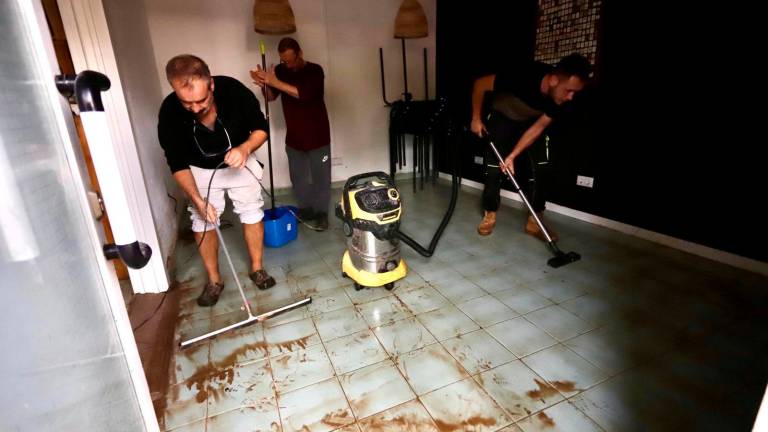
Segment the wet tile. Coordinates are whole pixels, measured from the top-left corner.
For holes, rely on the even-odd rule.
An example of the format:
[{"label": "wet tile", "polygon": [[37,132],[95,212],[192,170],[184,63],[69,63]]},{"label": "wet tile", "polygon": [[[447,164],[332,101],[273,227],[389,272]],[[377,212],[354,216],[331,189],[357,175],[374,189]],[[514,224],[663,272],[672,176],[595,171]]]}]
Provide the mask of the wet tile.
[{"label": "wet tile", "polygon": [[312,303],[307,306],[307,309],[312,317],[313,316],[352,306],[352,302],[347,295],[344,288],[335,288],[312,295]]},{"label": "wet tile", "polygon": [[505,409],[512,417],[516,421],[562,400],[562,396],[558,391],[519,360],[517,360],[479,374],[474,378],[501,407]]},{"label": "wet tile", "polygon": [[401,299],[411,312],[415,314],[419,314],[435,310],[448,304],[448,300],[432,287],[423,287],[407,291],[400,291],[395,293],[396,296]]},{"label": "wet tile", "polygon": [[265,431],[275,432],[280,431],[280,418],[276,404],[273,399],[272,403],[255,406],[247,406],[208,418],[205,432],[238,432]]},{"label": "wet tile", "polygon": [[209,364],[210,342],[203,342],[184,349],[175,349],[171,362],[171,373],[170,382],[171,384],[183,382],[197,373],[197,371]]},{"label": "wet tile", "polygon": [[422,404],[417,399],[412,401],[399,405],[361,420],[359,423],[364,432],[400,432],[404,431],[415,432],[439,432],[439,430]]},{"label": "wet tile", "polygon": [[334,375],[333,369],[323,346],[319,344],[303,349],[298,349],[270,359],[274,378],[275,385],[279,394],[285,393],[328,379]]},{"label": "wet tile", "polygon": [[171,386],[166,397],[166,408],[164,412],[162,421],[168,431],[169,430],[191,423],[205,419],[207,412],[207,400],[208,394],[206,390],[207,382],[203,377],[188,384],[184,383]]},{"label": "wet tile", "polygon": [[587,293],[587,289],[579,283],[570,282],[557,275],[551,275],[547,277],[527,284],[527,287],[535,291],[541,295],[556,303],[560,303],[578,297]]},{"label": "wet tile", "polygon": [[286,276],[289,278],[297,279],[310,276],[327,273],[333,270],[318,256],[305,259],[292,261],[283,266],[286,271]]},{"label": "wet tile", "polygon": [[326,313],[313,317],[316,326],[319,334],[323,341],[328,341],[354,333],[368,328],[368,325],[361,315],[355,307],[348,307]]},{"label": "wet tile", "polygon": [[513,424],[513,425],[508,426],[499,430],[498,432],[524,432],[518,426]]},{"label": "wet tile", "polygon": [[500,322],[517,317],[519,314],[505,305],[495,298],[489,295],[487,295],[457,305],[457,307],[470,317],[474,321],[482,327],[487,327]]},{"label": "wet tile", "polygon": [[[309,318],[311,315],[306,306],[304,306],[280,314],[270,318],[264,322],[264,328],[273,328],[285,324]],[[259,308],[260,311],[265,312],[273,310],[286,305],[286,301],[281,303],[272,305],[263,305],[264,307]]]},{"label": "wet tile", "polygon": [[421,395],[452,383],[470,377],[459,363],[439,344],[433,344],[426,347],[398,356],[396,360],[397,365],[403,375],[417,394]]},{"label": "wet tile", "polygon": [[361,305],[376,300],[391,296],[393,296],[393,292],[380,287],[368,288],[357,290],[352,286],[345,286],[344,288],[354,305]]},{"label": "wet tile", "polygon": [[386,352],[377,339],[371,330],[366,329],[360,332],[354,333],[350,335],[335,339],[325,344],[328,354],[337,374],[341,374],[373,364],[384,360],[388,357]]},{"label": "wet tile", "polygon": [[461,274],[452,269],[449,264],[436,262],[432,261],[430,264],[417,268],[416,271],[424,280],[432,285],[436,282],[441,281],[454,280],[462,277]]},{"label": "wet tile", "polygon": [[350,425],[337,430],[336,432],[362,432],[358,423],[357,423]]},{"label": "wet tile", "polygon": [[[268,356],[267,344],[264,338],[264,332],[262,324],[256,323],[224,333],[211,340],[210,356],[210,360],[217,368],[227,368],[239,363],[262,359]],[[237,313],[238,316],[223,320],[219,319],[214,319],[214,326],[222,329],[233,322],[237,322],[237,318],[247,318],[247,315],[243,316]]]},{"label": "wet tile", "polygon": [[421,288],[427,285],[427,282],[416,272],[408,271],[406,277],[395,282],[395,289],[392,291],[396,293],[401,293],[406,291],[410,291],[416,289]]},{"label": "wet tile", "polygon": [[544,378],[566,397],[572,396],[596,384],[608,376],[597,368],[562,345],[556,345],[524,358],[523,362],[538,374]]},{"label": "wet tile", "polygon": [[378,327],[373,331],[389,355],[396,356],[422,347],[436,342],[435,338],[414,318],[409,318],[388,326]]},{"label": "wet tile", "polygon": [[357,306],[358,309],[368,324],[371,328],[391,324],[408,317],[412,316],[411,312],[399,298],[393,296],[387,297]]},{"label": "wet tile", "polygon": [[502,272],[494,273],[488,275],[484,275],[473,278],[472,279],[475,283],[489,293],[495,293],[510,289],[515,287],[522,286],[520,282],[509,276],[509,274]]},{"label": "wet tile", "polygon": [[512,423],[512,419],[471,379],[466,379],[421,396],[421,400],[425,407],[431,415],[440,430],[461,430],[484,431],[495,431]]},{"label": "wet tile", "polygon": [[354,423],[355,419],[350,409],[345,396],[336,377],[331,379],[278,396],[283,432],[303,432],[307,430],[321,432],[327,432],[335,430],[343,426]]},{"label": "wet tile", "polygon": [[633,353],[633,341],[628,334],[619,331],[604,327],[568,340],[564,344],[577,354],[602,370],[612,375],[639,364],[643,359]]},{"label": "wet tile", "polygon": [[611,304],[601,296],[594,294],[589,294],[566,301],[559,305],[584,320],[594,325],[601,325],[609,322],[609,315],[612,308]]},{"label": "wet tile", "polygon": [[617,431],[626,432],[635,431],[639,432],[646,430],[643,425],[643,421],[637,413],[633,401],[632,387],[626,388],[622,386],[614,386],[610,381],[594,387],[570,399],[570,403],[607,431]]},{"label": "wet tile", "polygon": [[206,420],[201,420],[193,423],[188,424],[172,429],[164,429],[165,431],[172,432],[206,432]]},{"label": "wet tile", "polygon": [[441,343],[462,366],[472,375],[498,366],[516,359],[516,357],[495,340],[483,329],[441,342]]},{"label": "wet tile", "polygon": [[272,328],[266,329],[265,336],[268,346],[270,356],[278,355],[283,353],[296,351],[320,343],[320,339],[313,323],[312,319],[304,319]]},{"label": "wet tile", "polygon": [[462,276],[455,278],[432,282],[429,283],[454,304],[459,303],[487,295],[487,292]]},{"label": "wet tile", "polygon": [[546,333],[522,317],[520,317],[491,326],[487,330],[492,336],[518,357],[523,357],[545,348],[555,345],[557,341]]},{"label": "wet tile", "polygon": [[297,279],[296,281],[299,292],[304,295],[315,296],[325,292],[325,291],[343,288],[352,285],[352,281],[347,278],[338,278],[330,272],[301,278]]},{"label": "wet tile", "polygon": [[534,291],[527,288],[515,288],[497,292],[493,294],[500,301],[520,314],[525,314],[553,304],[552,302]]},{"label": "wet tile", "polygon": [[363,418],[416,398],[414,394],[390,359],[340,376],[339,380],[357,418]]},{"label": "wet tile", "polygon": [[558,340],[563,341],[571,338],[591,330],[594,326],[582,320],[573,314],[557,305],[553,305],[524,315],[526,319]]},{"label": "wet tile", "polygon": [[456,307],[452,305],[448,305],[436,310],[419,315],[416,318],[440,341],[462,335],[479,329],[479,326]]},{"label": "wet tile", "polygon": [[269,362],[265,359],[244,365],[222,369],[211,375],[207,382],[206,391],[208,395],[208,418],[234,409],[247,406],[258,407],[260,411],[273,409],[275,405],[275,396],[272,384],[272,376],[270,370]]},{"label": "wet tile", "polygon": [[519,422],[518,425],[525,432],[567,432],[571,431],[588,432],[602,432],[602,429],[589,418],[568,402],[564,401],[539,413]]}]

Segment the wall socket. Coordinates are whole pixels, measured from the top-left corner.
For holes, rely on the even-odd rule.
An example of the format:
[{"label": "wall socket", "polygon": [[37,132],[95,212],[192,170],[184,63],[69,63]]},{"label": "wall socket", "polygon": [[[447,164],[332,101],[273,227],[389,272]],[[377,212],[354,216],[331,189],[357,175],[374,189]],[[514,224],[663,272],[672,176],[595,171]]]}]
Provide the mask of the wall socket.
[{"label": "wall socket", "polygon": [[585,176],[578,175],[577,178],[576,185],[581,186],[589,188],[593,188],[593,184],[594,178]]},{"label": "wall socket", "polygon": [[481,156],[475,156],[474,159],[474,163],[477,164],[482,165],[483,163],[483,157]]},{"label": "wall socket", "polygon": [[341,157],[332,157],[332,166],[339,166],[343,165],[343,162]]}]

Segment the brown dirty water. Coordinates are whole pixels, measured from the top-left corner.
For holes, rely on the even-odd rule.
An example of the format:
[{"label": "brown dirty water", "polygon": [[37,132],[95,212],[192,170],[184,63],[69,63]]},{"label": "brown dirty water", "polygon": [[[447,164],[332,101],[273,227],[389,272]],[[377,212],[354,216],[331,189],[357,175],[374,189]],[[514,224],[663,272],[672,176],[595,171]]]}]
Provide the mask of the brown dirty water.
[{"label": "brown dirty water", "polygon": [[561,392],[568,393],[577,392],[583,390],[576,387],[576,383],[569,381],[552,381],[551,383],[555,388]]},{"label": "brown dirty water", "polygon": [[170,383],[170,375],[174,373],[174,369],[170,367],[174,353],[174,337],[177,326],[181,294],[187,287],[189,280],[172,282],[166,293],[160,294],[139,294],[135,295],[128,311],[128,315],[130,320],[152,400],[158,419],[164,419],[168,401],[167,397]]},{"label": "brown dirty water", "polygon": [[[193,386],[197,391],[195,398],[198,403],[201,403],[206,401],[209,395],[208,391],[213,389],[208,385],[210,380],[214,377],[221,381],[225,381],[229,384],[231,384],[234,378],[234,369],[232,368],[221,370],[217,368],[209,363],[208,362],[205,366],[199,367],[193,375],[184,382],[187,388],[192,390]],[[219,393],[218,395],[218,390],[214,390],[214,395],[218,401]]]},{"label": "brown dirty water", "polygon": [[505,385],[508,383],[506,379],[502,376],[498,375],[494,373],[492,379],[493,382],[498,385]]},{"label": "brown dirty water", "polygon": [[435,419],[435,422],[440,430],[441,431],[446,431],[467,430],[471,428],[477,429],[480,426],[490,427],[496,425],[496,420],[492,418],[479,416],[473,416],[458,423],[451,423],[445,422],[439,419]]},{"label": "brown dirty water", "polygon": [[293,352],[294,350],[299,348],[302,349],[306,348],[308,341],[313,335],[309,335],[298,339],[272,344],[270,345],[277,347],[281,352],[286,351]]},{"label": "brown dirty water", "polygon": [[412,432],[433,431],[435,427],[434,423],[428,418],[419,418],[416,414],[408,413],[410,414],[401,415],[388,419],[382,415],[376,415],[362,421],[361,422],[365,427],[366,432]]},{"label": "brown dirty water", "polygon": [[233,367],[241,357],[244,358],[248,354],[252,352],[266,357],[268,353],[268,345],[264,340],[250,344],[246,344],[235,350],[228,355],[220,362],[215,365],[221,368]]},{"label": "brown dirty water", "polygon": [[532,390],[525,393],[530,398],[534,400],[539,400],[543,402],[548,398],[554,396],[559,395],[556,389],[545,382],[538,379],[534,379],[535,384],[538,386],[538,390]]},{"label": "brown dirty water", "polygon": [[322,418],[321,422],[326,425],[333,427],[338,427],[346,425],[355,421],[350,415],[348,411],[344,409],[339,409],[333,412],[328,413]]},{"label": "brown dirty water", "polygon": [[467,376],[467,372],[465,372],[464,368],[451,356],[438,345],[438,349],[434,351],[429,351],[431,356],[448,363],[450,363],[459,374],[461,377]]},{"label": "brown dirty water", "polygon": [[283,366],[285,368],[289,367],[288,366],[288,364],[292,356],[289,354],[287,354],[277,359],[276,362]]},{"label": "brown dirty water", "polygon": [[396,300],[402,307],[406,312],[413,313],[407,305],[396,295],[394,296],[393,296]]},{"label": "brown dirty water", "polygon": [[489,360],[483,359],[479,359],[478,362],[478,367],[485,370],[488,370],[492,368],[492,362]]},{"label": "brown dirty water", "polygon": [[555,424],[554,420],[545,413],[541,412],[536,416],[540,422],[545,426],[543,427],[553,427],[556,425]]}]

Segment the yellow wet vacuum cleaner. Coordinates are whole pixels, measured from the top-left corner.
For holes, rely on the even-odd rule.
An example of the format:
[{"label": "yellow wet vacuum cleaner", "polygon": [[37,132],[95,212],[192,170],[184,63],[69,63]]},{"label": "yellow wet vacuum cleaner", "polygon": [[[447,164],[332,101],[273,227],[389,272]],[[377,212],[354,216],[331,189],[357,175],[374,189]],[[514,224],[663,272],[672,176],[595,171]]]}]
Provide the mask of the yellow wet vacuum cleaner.
[{"label": "yellow wet vacuum cleaner", "polygon": [[399,230],[401,211],[401,202],[399,193],[390,176],[380,171],[356,175],[348,179],[343,189],[341,200],[336,207],[336,216],[342,220],[347,247],[342,259],[342,274],[352,279],[357,290],[367,287],[384,287],[389,290],[394,289],[394,282],[406,276],[407,268],[400,255],[399,242]]}]

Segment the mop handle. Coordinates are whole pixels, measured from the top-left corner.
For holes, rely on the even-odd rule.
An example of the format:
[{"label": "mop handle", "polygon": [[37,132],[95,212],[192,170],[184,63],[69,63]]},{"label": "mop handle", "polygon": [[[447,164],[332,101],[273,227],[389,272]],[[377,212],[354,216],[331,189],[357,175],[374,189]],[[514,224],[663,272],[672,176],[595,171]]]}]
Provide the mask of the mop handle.
[{"label": "mop handle", "polygon": [[542,221],[541,221],[523,192],[515,178],[509,170],[500,154],[491,140],[489,138],[488,142],[493,152],[499,161],[499,165],[507,176],[512,182],[522,200],[541,229],[547,240],[552,245],[553,241]]},{"label": "mop handle", "polygon": [[[269,167],[270,187],[271,208],[274,215],[275,207],[273,180],[273,168],[271,148],[271,132],[270,121],[271,123],[269,108],[269,99],[266,82],[263,89],[264,101],[267,124],[267,146]],[[260,41],[260,49],[262,66],[262,70],[266,72],[266,61],[265,46],[263,41]]]},{"label": "mop handle", "polygon": [[218,238],[219,243],[224,251],[228,263],[243,301],[244,306],[249,316],[249,317],[253,317],[252,312],[249,304],[246,297],[232,260],[222,236],[220,229],[216,223],[212,224],[214,225]]}]

